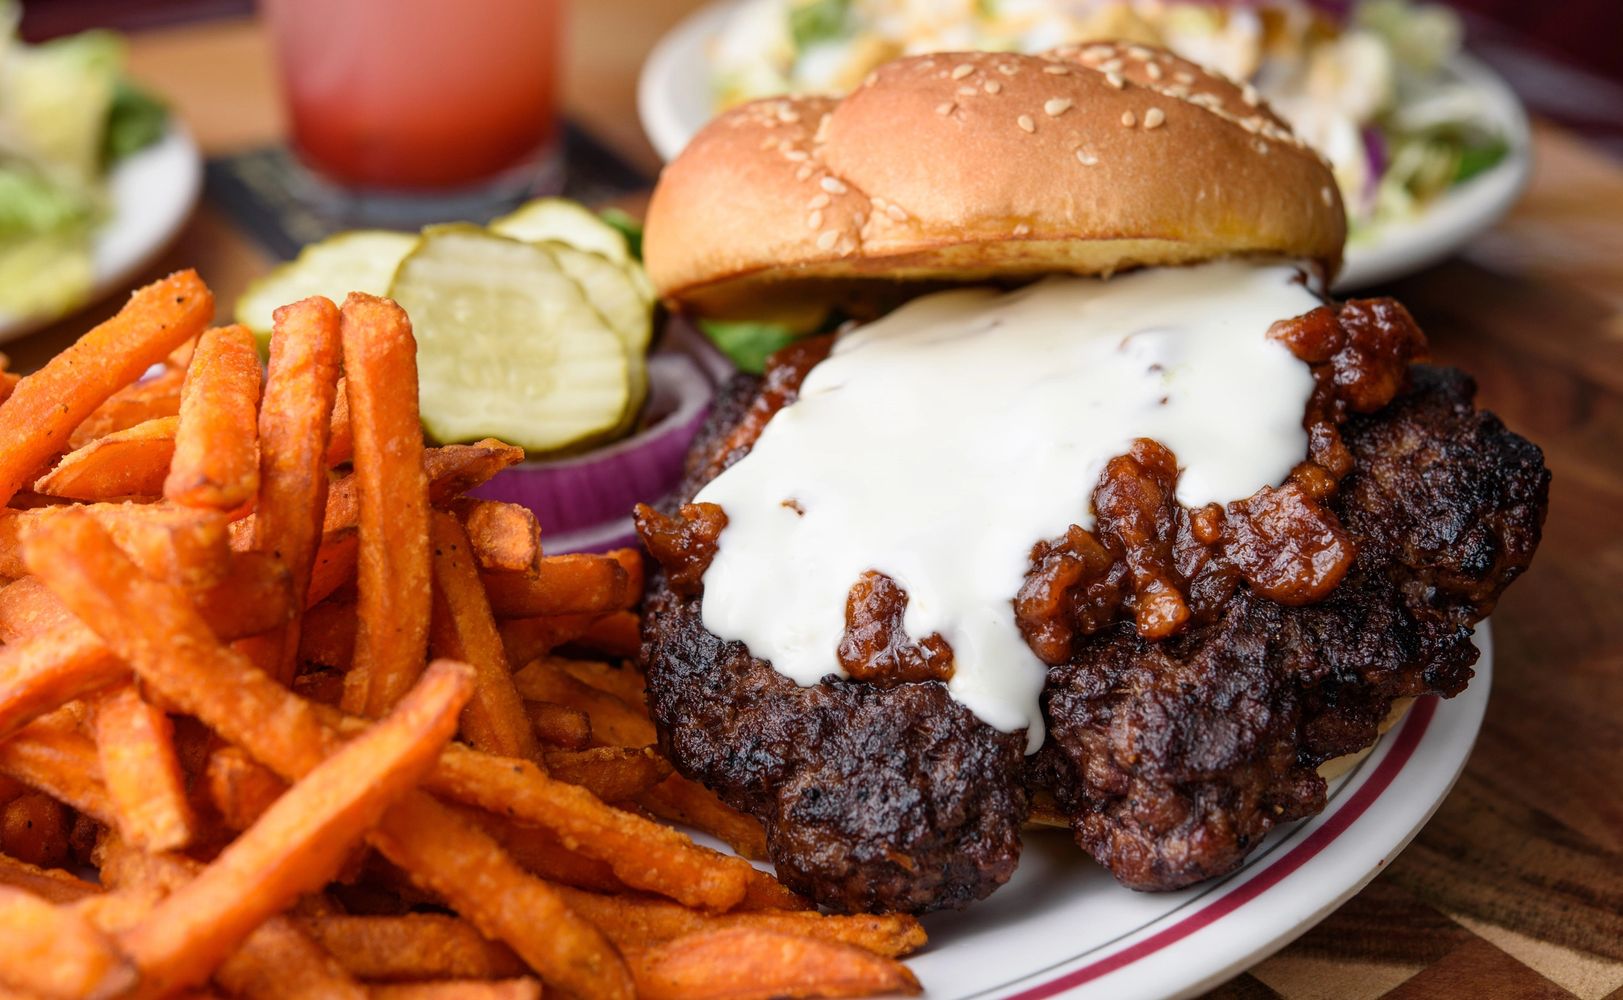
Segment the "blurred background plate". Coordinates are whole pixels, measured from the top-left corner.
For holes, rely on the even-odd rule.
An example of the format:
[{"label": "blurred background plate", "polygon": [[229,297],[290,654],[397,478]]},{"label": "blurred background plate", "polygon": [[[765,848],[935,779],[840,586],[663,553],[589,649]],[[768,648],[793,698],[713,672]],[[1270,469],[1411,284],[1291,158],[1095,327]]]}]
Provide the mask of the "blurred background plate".
[{"label": "blurred background plate", "polygon": [[[106,180],[113,209],[110,218],[95,235],[93,252],[94,284],[80,307],[87,306],[125,284],[164,250],[186,222],[201,193],[202,161],[199,149],[189,131],[172,116],[166,133],[158,142],[133,154],[113,168]],[[0,342],[16,339],[59,319],[61,315],[0,315]]]},{"label": "blurred background plate", "polygon": [[[1518,98],[1497,74],[1476,59],[1461,55],[1449,62],[1449,72],[1476,91],[1488,116],[1498,125],[1508,145],[1507,156],[1492,168],[1446,192],[1413,219],[1381,226],[1350,244],[1336,291],[1361,289],[1416,272],[1447,257],[1499,220],[1515,204],[1531,173],[1530,134],[1526,113]],[[733,11],[734,0],[722,0],[698,10],[666,34],[645,62],[638,85],[638,108],[642,126],[662,159],[671,160],[713,114],[709,45]]]}]

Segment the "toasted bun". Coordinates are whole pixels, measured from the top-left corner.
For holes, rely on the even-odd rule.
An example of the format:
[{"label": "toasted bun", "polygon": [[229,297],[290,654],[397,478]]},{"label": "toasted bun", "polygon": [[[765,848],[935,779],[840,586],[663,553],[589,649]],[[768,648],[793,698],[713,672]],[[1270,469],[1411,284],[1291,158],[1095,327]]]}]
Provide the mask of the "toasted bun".
[{"label": "toasted bun", "polygon": [[647,270],[662,296],[689,310],[714,315],[785,314],[812,300],[879,279],[908,282],[959,282],[1058,272],[1102,274],[1137,266],[1191,263],[1235,254],[1307,259],[1333,275],[1345,236],[1345,214],[1329,167],[1258,100],[1254,92],[1159,49],[1107,43],[1068,47],[1038,56],[997,53],[936,54],[885,64],[845,99],[787,98],[754,102],[725,113],[707,126],[663,172],[649,208],[644,248]]}]

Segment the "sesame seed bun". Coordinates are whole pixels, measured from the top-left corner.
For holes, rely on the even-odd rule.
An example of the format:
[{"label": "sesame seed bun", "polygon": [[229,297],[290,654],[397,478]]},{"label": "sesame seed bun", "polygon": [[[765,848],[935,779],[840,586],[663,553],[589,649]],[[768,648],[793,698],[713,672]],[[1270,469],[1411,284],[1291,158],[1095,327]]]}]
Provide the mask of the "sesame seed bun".
[{"label": "sesame seed bun", "polygon": [[1060,272],[1102,274],[1138,266],[1192,263],[1235,254],[1292,258],[1318,263],[1327,278],[1339,265],[1345,233],[1345,214],[1330,169],[1246,88],[1159,49],[1106,43],[1061,48],[1045,54],[959,53],[905,58],[882,66],[846,98],[780,98],[750,103],[718,116],[663,172],[649,208],[644,248],[647,271],[662,296],[687,310],[714,316],[787,317],[811,304],[880,282],[962,282]]}]

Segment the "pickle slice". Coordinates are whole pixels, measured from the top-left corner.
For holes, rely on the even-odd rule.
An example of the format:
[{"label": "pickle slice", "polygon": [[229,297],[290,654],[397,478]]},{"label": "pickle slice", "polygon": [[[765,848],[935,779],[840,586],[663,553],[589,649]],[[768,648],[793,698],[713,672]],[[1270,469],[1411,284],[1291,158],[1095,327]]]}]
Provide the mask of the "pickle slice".
[{"label": "pickle slice", "polygon": [[235,319],[253,331],[263,352],[270,338],[274,309],[312,295],[324,295],[339,305],[350,291],[384,294],[400,261],[409,253],[419,240],[415,234],[378,230],[359,230],[339,233],[304,248],[295,260],[282,264],[250,285],[236,302]]},{"label": "pickle slice", "polygon": [[615,429],[616,435],[629,431],[634,424],[646,395],[648,383],[646,357],[652,333],[652,305],[639,291],[628,271],[599,254],[549,239],[536,244],[553,255],[561,270],[578,284],[591,304],[620,337],[627,353],[630,396],[623,419]]},{"label": "pickle slice", "polygon": [[553,240],[602,255],[619,266],[633,264],[628,245],[623,234],[577,202],[561,198],[549,197],[531,200],[511,213],[492,221],[489,226],[493,232],[516,239],[533,242]]},{"label": "pickle slice", "polygon": [[449,225],[426,228],[416,248],[400,264],[388,292],[410,315],[418,344],[419,394],[423,424],[433,439],[448,443],[494,436],[539,454],[581,447],[616,429],[632,402],[627,351],[620,335],[608,324],[549,250],[468,225]]}]

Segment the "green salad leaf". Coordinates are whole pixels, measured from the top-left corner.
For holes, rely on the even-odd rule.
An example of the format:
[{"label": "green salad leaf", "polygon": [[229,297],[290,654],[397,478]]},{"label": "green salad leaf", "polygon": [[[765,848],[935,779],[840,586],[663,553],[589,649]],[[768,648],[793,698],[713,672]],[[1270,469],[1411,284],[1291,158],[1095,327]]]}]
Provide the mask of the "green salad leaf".
[{"label": "green salad leaf", "polygon": [[102,162],[111,165],[157,142],[163,135],[167,124],[168,110],[165,104],[152,94],[127,80],[121,78],[116,82],[102,143]]},{"label": "green salad leaf", "polygon": [[816,43],[836,40],[844,36],[847,30],[851,4],[850,0],[802,0],[790,6],[789,15],[790,33],[796,49],[802,51]]},{"label": "green salad leaf", "polygon": [[1488,171],[1502,162],[1509,152],[1509,145],[1502,139],[1497,138],[1489,142],[1477,145],[1464,147],[1460,152],[1453,179],[1453,184],[1459,184]]},{"label": "green salad leaf", "polygon": [[617,230],[625,237],[629,251],[635,261],[642,262],[643,224],[627,212],[618,208],[607,208],[598,213],[603,222]]},{"label": "green salad leaf", "polygon": [[768,356],[796,339],[798,334],[784,325],[764,322],[739,321],[700,320],[698,326],[741,371],[759,375],[763,370]]}]

